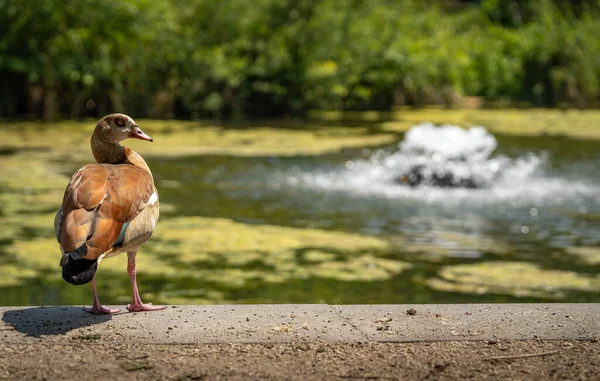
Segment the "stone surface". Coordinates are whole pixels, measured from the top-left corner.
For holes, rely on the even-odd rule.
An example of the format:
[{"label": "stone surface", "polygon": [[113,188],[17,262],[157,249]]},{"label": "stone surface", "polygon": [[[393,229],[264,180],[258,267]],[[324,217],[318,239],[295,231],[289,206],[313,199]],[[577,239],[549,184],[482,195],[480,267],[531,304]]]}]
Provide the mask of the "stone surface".
[{"label": "stone surface", "polygon": [[490,304],[416,305],[241,305],[171,306],[161,311],[96,316],[88,314],[79,307],[70,306],[40,307],[0,307],[0,343],[24,344],[42,341],[48,343],[70,342],[74,340],[91,342],[183,344],[214,343],[279,343],[303,341],[318,342],[393,342],[485,340],[582,340],[600,338],[600,304]]}]

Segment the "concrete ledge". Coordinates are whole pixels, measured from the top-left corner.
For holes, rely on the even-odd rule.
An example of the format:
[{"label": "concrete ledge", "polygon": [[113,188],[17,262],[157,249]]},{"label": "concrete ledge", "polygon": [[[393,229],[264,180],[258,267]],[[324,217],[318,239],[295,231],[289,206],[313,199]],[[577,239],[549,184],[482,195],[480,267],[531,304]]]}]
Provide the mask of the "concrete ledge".
[{"label": "concrete ledge", "polygon": [[95,342],[154,344],[242,343],[295,342],[301,341],[346,342],[390,342],[541,339],[546,340],[593,340],[600,337],[600,304],[453,304],[449,305],[243,305],[169,306],[163,311],[96,316],[86,313],[79,307],[70,306],[42,307],[0,307],[0,343],[23,344],[42,341],[57,344],[75,340]]}]

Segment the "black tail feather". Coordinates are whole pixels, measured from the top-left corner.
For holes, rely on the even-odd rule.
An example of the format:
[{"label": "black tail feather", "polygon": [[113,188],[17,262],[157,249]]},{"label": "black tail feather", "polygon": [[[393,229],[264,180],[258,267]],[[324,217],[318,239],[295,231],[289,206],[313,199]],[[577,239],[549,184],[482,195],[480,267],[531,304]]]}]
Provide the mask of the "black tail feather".
[{"label": "black tail feather", "polygon": [[89,260],[81,258],[77,259],[69,258],[67,262],[62,267],[62,276],[65,281],[74,285],[82,285],[87,283],[91,281],[94,277],[97,270],[98,265],[97,260]]}]

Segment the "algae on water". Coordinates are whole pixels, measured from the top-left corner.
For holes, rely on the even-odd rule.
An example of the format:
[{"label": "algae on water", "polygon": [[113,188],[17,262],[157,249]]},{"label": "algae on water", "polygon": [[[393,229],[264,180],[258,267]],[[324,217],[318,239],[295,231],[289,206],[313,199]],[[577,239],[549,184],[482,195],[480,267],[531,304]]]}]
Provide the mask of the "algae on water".
[{"label": "algae on water", "polygon": [[[194,279],[219,284],[225,287],[243,287],[249,280],[276,283],[311,277],[334,279],[342,281],[378,281],[388,279],[409,268],[409,264],[401,261],[383,258],[376,254],[389,248],[389,243],[381,239],[353,234],[312,229],[282,227],[271,225],[249,225],[228,220],[197,217],[179,217],[162,220],[153,237],[140,251],[138,266],[141,275],[168,279],[173,277]],[[16,240],[6,249],[17,266],[25,266],[33,272],[49,274],[48,279],[60,279],[58,263],[60,257],[58,245],[50,233],[48,238],[24,239]],[[125,255],[103,261],[99,267],[99,274],[118,274],[126,272]],[[248,264],[254,264],[253,269],[243,269]],[[4,275],[10,276],[8,266]]]},{"label": "algae on water", "polygon": [[435,290],[476,294],[496,293],[522,297],[559,298],[564,296],[566,291],[594,292],[600,289],[600,275],[584,275],[572,271],[544,269],[537,265],[530,263],[497,261],[499,262],[484,262],[473,264],[465,264],[448,266],[439,271],[438,277],[427,279],[426,284]]},{"label": "algae on water", "polygon": [[[570,292],[598,292],[600,285],[597,275],[542,268],[535,264],[509,261],[462,264],[460,256],[471,252],[473,257],[508,257],[516,249],[498,240],[473,233],[428,232],[428,240],[408,242],[403,235],[382,238],[331,230],[287,227],[265,224],[247,224],[224,218],[184,216],[172,218],[168,216],[182,211],[161,199],[163,216],[153,237],[142,248],[138,257],[140,280],[153,285],[143,290],[166,303],[236,301],[228,291],[236,292],[250,285],[265,284],[284,287],[283,283],[309,279],[351,282],[381,282],[405,273],[410,276],[422,266],[434,267],[451,261],[455,264],[443,268],[425,283],[434,290],[475,294],[494,293],[519,297],[562,298]],[[269,127],[233,129],[197,122],[139,120],[139,124],[156,139],[154,144],[129,140],[124,143],[147,157],[170,157],[186,155],[276,156],[319,155],[339,152],[345,149],[386,145],[397,141],[402,133],[415,124],[430,121],[437,124],[448,123],[464,126],[483,125],[491,132],[519,135],[563,135],[577,138],[600,139],[600,111],[516,110],[455,110],[426,108],[418,110],[400,110],[389,115],[390,121],[378,123],[377,127],[337,127],[315,124],[303,129]],[[80,294],[88,295],[88,291],[74,291],[60,279],[60,254],[53,230],[53,214],[59,206],[70,175],[80,166],[93,161],[89,146],[89,138],[96,121],[88,121],[41,124],[25,122],[0,125],[0,287],[6,290],[27,285],[34,280],[64,296],[58,302],[77,302]],[[126,271],[126,255],[103,261],[99,270],[99,288],[106,287],[119,301],[129,301],[130,291]],[[573,247],[565,250],[579,265],[600,265],[599,249],[595,247]],[[183,184],[175,180],[156,178],[159,191],[164,188],[175,194]],[[377,122],[380,118],[369,112],[364,119]],[[401,223],[409,225],[420,221],[408,218]],[[194,285],[210,291],[194,292]],[[591,213],[581,217],[594,221]]]},{"label": "algae on water", "polygon": [[596,247],[570,247],[566,249],[566,253],[576,256],[579,260],[591,265],[600,265],[600,248]]}]

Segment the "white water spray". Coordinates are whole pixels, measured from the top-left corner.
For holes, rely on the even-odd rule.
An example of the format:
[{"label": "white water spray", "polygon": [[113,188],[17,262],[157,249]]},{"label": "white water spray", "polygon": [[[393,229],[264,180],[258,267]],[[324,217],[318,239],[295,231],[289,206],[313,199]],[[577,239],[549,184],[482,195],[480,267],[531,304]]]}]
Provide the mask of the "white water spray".
[{"label": "white water spray", "polygon": [[[378,196],[391,198],[416,199],[430,203],[458,204],[471,203],[506,203],[513,204],[547,202],[553,204],[581,196],[586,197],[598,193],[598,185],[580,181],[573,181],[566,178],[547,175],[545,169],[548,159],[545,155],[527,153],[515,158],[495,153],[497,146],[496,138],[482,127],[473,127],[465,129],[452,125],[435,126],[429,122],[412,127],[406,134],[397,152],[390,154],[382,150],[374,153],[369,159],[350,161],[342,168],[325,171],[300,171],[286,176],[289,183],[327,191],[345,192],[355,196]],[[410,182],[408,176],[416,174],[421,178]]]}]

